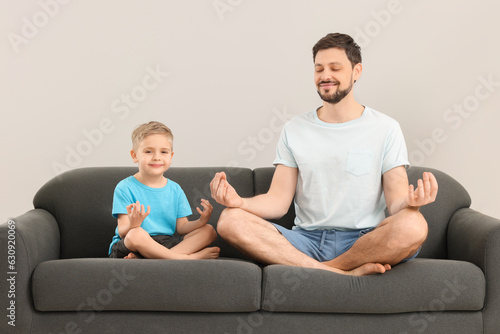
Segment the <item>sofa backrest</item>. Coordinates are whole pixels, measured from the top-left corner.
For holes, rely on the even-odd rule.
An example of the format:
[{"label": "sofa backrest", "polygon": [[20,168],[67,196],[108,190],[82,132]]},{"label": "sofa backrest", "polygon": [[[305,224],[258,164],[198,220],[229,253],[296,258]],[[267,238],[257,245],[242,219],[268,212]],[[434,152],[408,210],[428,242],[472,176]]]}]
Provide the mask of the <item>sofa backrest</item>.
[{"label": "sofa backrest", "polygon": [[[106,257],[118,221],[111,214],[114,189],[120,181],[138,171],[136,167],[93,167],[72,170],[55,177],[40,188],[33,200],[34,207],[47,210],[55,217],[58,223],[61,237],[60,258]],[[172,167],[165,173],[166,177],[180,184],[191,206],[193,216],[189,219],[197,219],[199,215],[195,208],[200,207],[201,198],[209,199],[214,208],[209,224],[216,226],[218,218],[224,207],[218,204],[211,198],[209,185],[216,172],[223,170],[227,175],[229,180],[241,196],[250,197],[254,195],[253,184],[253,173],[251,169],[243,168],[192,167],[188,168],[178,167]],[[243,256],[219,237],[215,244],[221,248],[221,255],[229,257],[241,257]]]},{"label": "sofa backrest", "polygon": [[447,236],[448,224],[453,214],[458,210],[462,208],[470,207],[471,203],[471,199],[465,188],[457,181],[445,173],[435,169],[425,167],[413,166],[408,171],[409,184],[413,184],[416,189],[417,185],[417,180],[422,178],[424,172],[432,172],[436,178],[438,183],[438,194],[435,202],[422,207],[420,211],[426,219],[428,224],[429,230],[428,237],[417,257],[442,259],[448,257],[447,250]]},{"label": "sofa backrest", "polygon": [[[137,172],[137,167],[94,167],[77,169],[66,172],[47,182],[36,194],[33,202],[35,207],[49,211],[56,219],[59,225],[61,240],[60,258],[106,257],[117,223],[111,212],[114,188],[121,180]],[[242,197],[249,197],[267,192],[269,188],[275,167],[268,167],[255,169],[226,167],[171,167],[164,176],[180,184],[185,193],[193,211],[193,216],[189,219],[197,219],[199,215],[196,210],[202,198],[209,199],[214,208],[209,224],[215,227],[219,216],[224,207],[218,204],[211,198],[209,184],[216,172],[225,171],[231,184]],[[420,209],[429,223],[429,236],[418,257],[447,258],[446,234],[448,223],[453,213],[458,209],[469,206],[471,201],[467,191],[454,179],[442,172],[430,168],[412,167],[408,172],[410,183],[416,185],[417,179],[422,177],[423,171],[431,171],[436,176],[439,186],[438,196],[435,202]],[[245,257],[219,237],[214,245],[221,247],[221,256],[239,258]],[[276,222],[288,228],[292,228],[295,213],[293,202],[288,213]]]}]

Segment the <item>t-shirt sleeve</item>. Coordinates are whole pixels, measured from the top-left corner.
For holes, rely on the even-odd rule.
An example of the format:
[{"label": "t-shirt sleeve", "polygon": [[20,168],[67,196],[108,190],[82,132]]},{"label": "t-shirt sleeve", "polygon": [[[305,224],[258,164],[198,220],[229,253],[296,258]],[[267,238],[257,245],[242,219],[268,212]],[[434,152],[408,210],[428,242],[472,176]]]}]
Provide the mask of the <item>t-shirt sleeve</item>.
[{"label": "t-shirt sleeve", "polygon": [[397,122],[392,128],[388,135],[385,145],[385,149],[382,168],[382,173],[385,173],[391,169],[400,166],[405,166],[406,170],[410,165],[405,140],[401,128]]},{"label": "t-shirt sleeve", "polygon": [[126,206],[127,206],[134,202],[132,198],[130,197],[129,193],[124,190],[123,188],[124,188],[122,184],[118,184],[115,189],[113,199],[112,216],[117,219],[119,214],[127,214]]},{"label": "t-shirt sleeve", "polygon": [[177,215],[177,218],[180,218],[190,216],[192,213],[192,209],[191,211],[190,205],[184,192],[180,186],[178,188]]},{"label": "t-shirt sleeve", "polygon": [[297,168],[298,166],[291,149],[288,143],[288,139],[287,135],[286,124],[282,130],[278,142],[276,150],[276,157],[273,163],[275,166],[279,164],[286,165],[284,166],[290,167]]}]

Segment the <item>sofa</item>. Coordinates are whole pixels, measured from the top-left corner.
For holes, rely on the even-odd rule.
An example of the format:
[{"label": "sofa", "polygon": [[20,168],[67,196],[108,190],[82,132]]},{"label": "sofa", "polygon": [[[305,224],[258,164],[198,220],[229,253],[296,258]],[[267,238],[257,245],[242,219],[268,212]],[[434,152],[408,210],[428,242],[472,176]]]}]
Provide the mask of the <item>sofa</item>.
[{"label": "sofa", "polygon": [[[425,170],[433,172],[439,182],[439,192],[435,202],[420,209],[429,224],[429,236],[416,259],[396,266],[385,274],[357,277],[347,276],[316,269],[307,269],[283,265],[262,265],[247,258],[219,237],[213,244],[221,248],[221,258],[214,260],[197,260],[109,259],[106,254],[117,223],[111,214],[113,191],[118,182],[138,170],[133,167],[96,167],[71,170],[55,177],[44,185],[35,195],[33,210],[0,225],[0,264],[3,277],[0,282],[2,316],[0,323],[0,333],[297,333],[500,333],[500,221],[469,208],[471,199],[464,187],[446,173],[429,168],[413,167],[407,172],[413,185]],[[274,172],[273,167],[251,169],[231,167],[219,168],[172,167],[165,175],[181,185],[195,213],[201,198],[210,199],[214,209],[209,223],[215,227],[223,207],[210,198],[209,183],[217,171],[225,171],[230,182],[242,197],[250,197],[267,191]],[[294,209],[292,204],[289,212],[276,222],[288,228],[293,225]]]}]

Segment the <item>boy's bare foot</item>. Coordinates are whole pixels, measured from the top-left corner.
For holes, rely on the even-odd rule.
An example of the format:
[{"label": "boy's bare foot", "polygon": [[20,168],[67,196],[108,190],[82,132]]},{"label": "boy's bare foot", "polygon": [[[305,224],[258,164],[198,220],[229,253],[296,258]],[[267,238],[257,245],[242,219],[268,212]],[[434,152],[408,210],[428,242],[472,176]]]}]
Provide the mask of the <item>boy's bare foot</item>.
[{"label": "boy's bare foot", "polygon": [[132,252],[130,253],[126,256],[125,255],[124,259],[137,259],[137,256],[133,253]]},{"label": "boy's bare foot", "polygon": [[195,253],[191,254],[190,255],[191,258],[196,259],[217,259],[219,256],[220,252],[220,248],[218,247],[209,247],[201,250]]}]

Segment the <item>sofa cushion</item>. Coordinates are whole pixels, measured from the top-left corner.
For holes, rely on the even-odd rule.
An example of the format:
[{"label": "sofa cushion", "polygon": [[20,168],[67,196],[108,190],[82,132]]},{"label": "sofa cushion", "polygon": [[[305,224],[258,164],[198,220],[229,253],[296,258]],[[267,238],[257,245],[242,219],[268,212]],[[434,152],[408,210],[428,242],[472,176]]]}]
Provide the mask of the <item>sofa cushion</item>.
[{"label": "sofa cushion", "polygon": [[109,259],[72,259],[42,262],[35,270],[32,279],[32,286],[35,309],[40,311],[167,311],[216,312],[251,312],[259,309],[261,294],[261,269],[256,265],[245,261],[221,259],[215,260],[157,260],[143,259],[139,260]]},{"label": "sofa cushion", "polygon": [[417,259],[396,266],[384,274],[356,277],[338,274],[318,269],[309,269],[280,265],[272,265],[264,268],[262,307],[265,311],[282,312],[376,313],[396,313],[434,311],[477,311],[483,308],[485,293],[485,279],[482,271],[476,266],[468,262],[445,260]]}]

